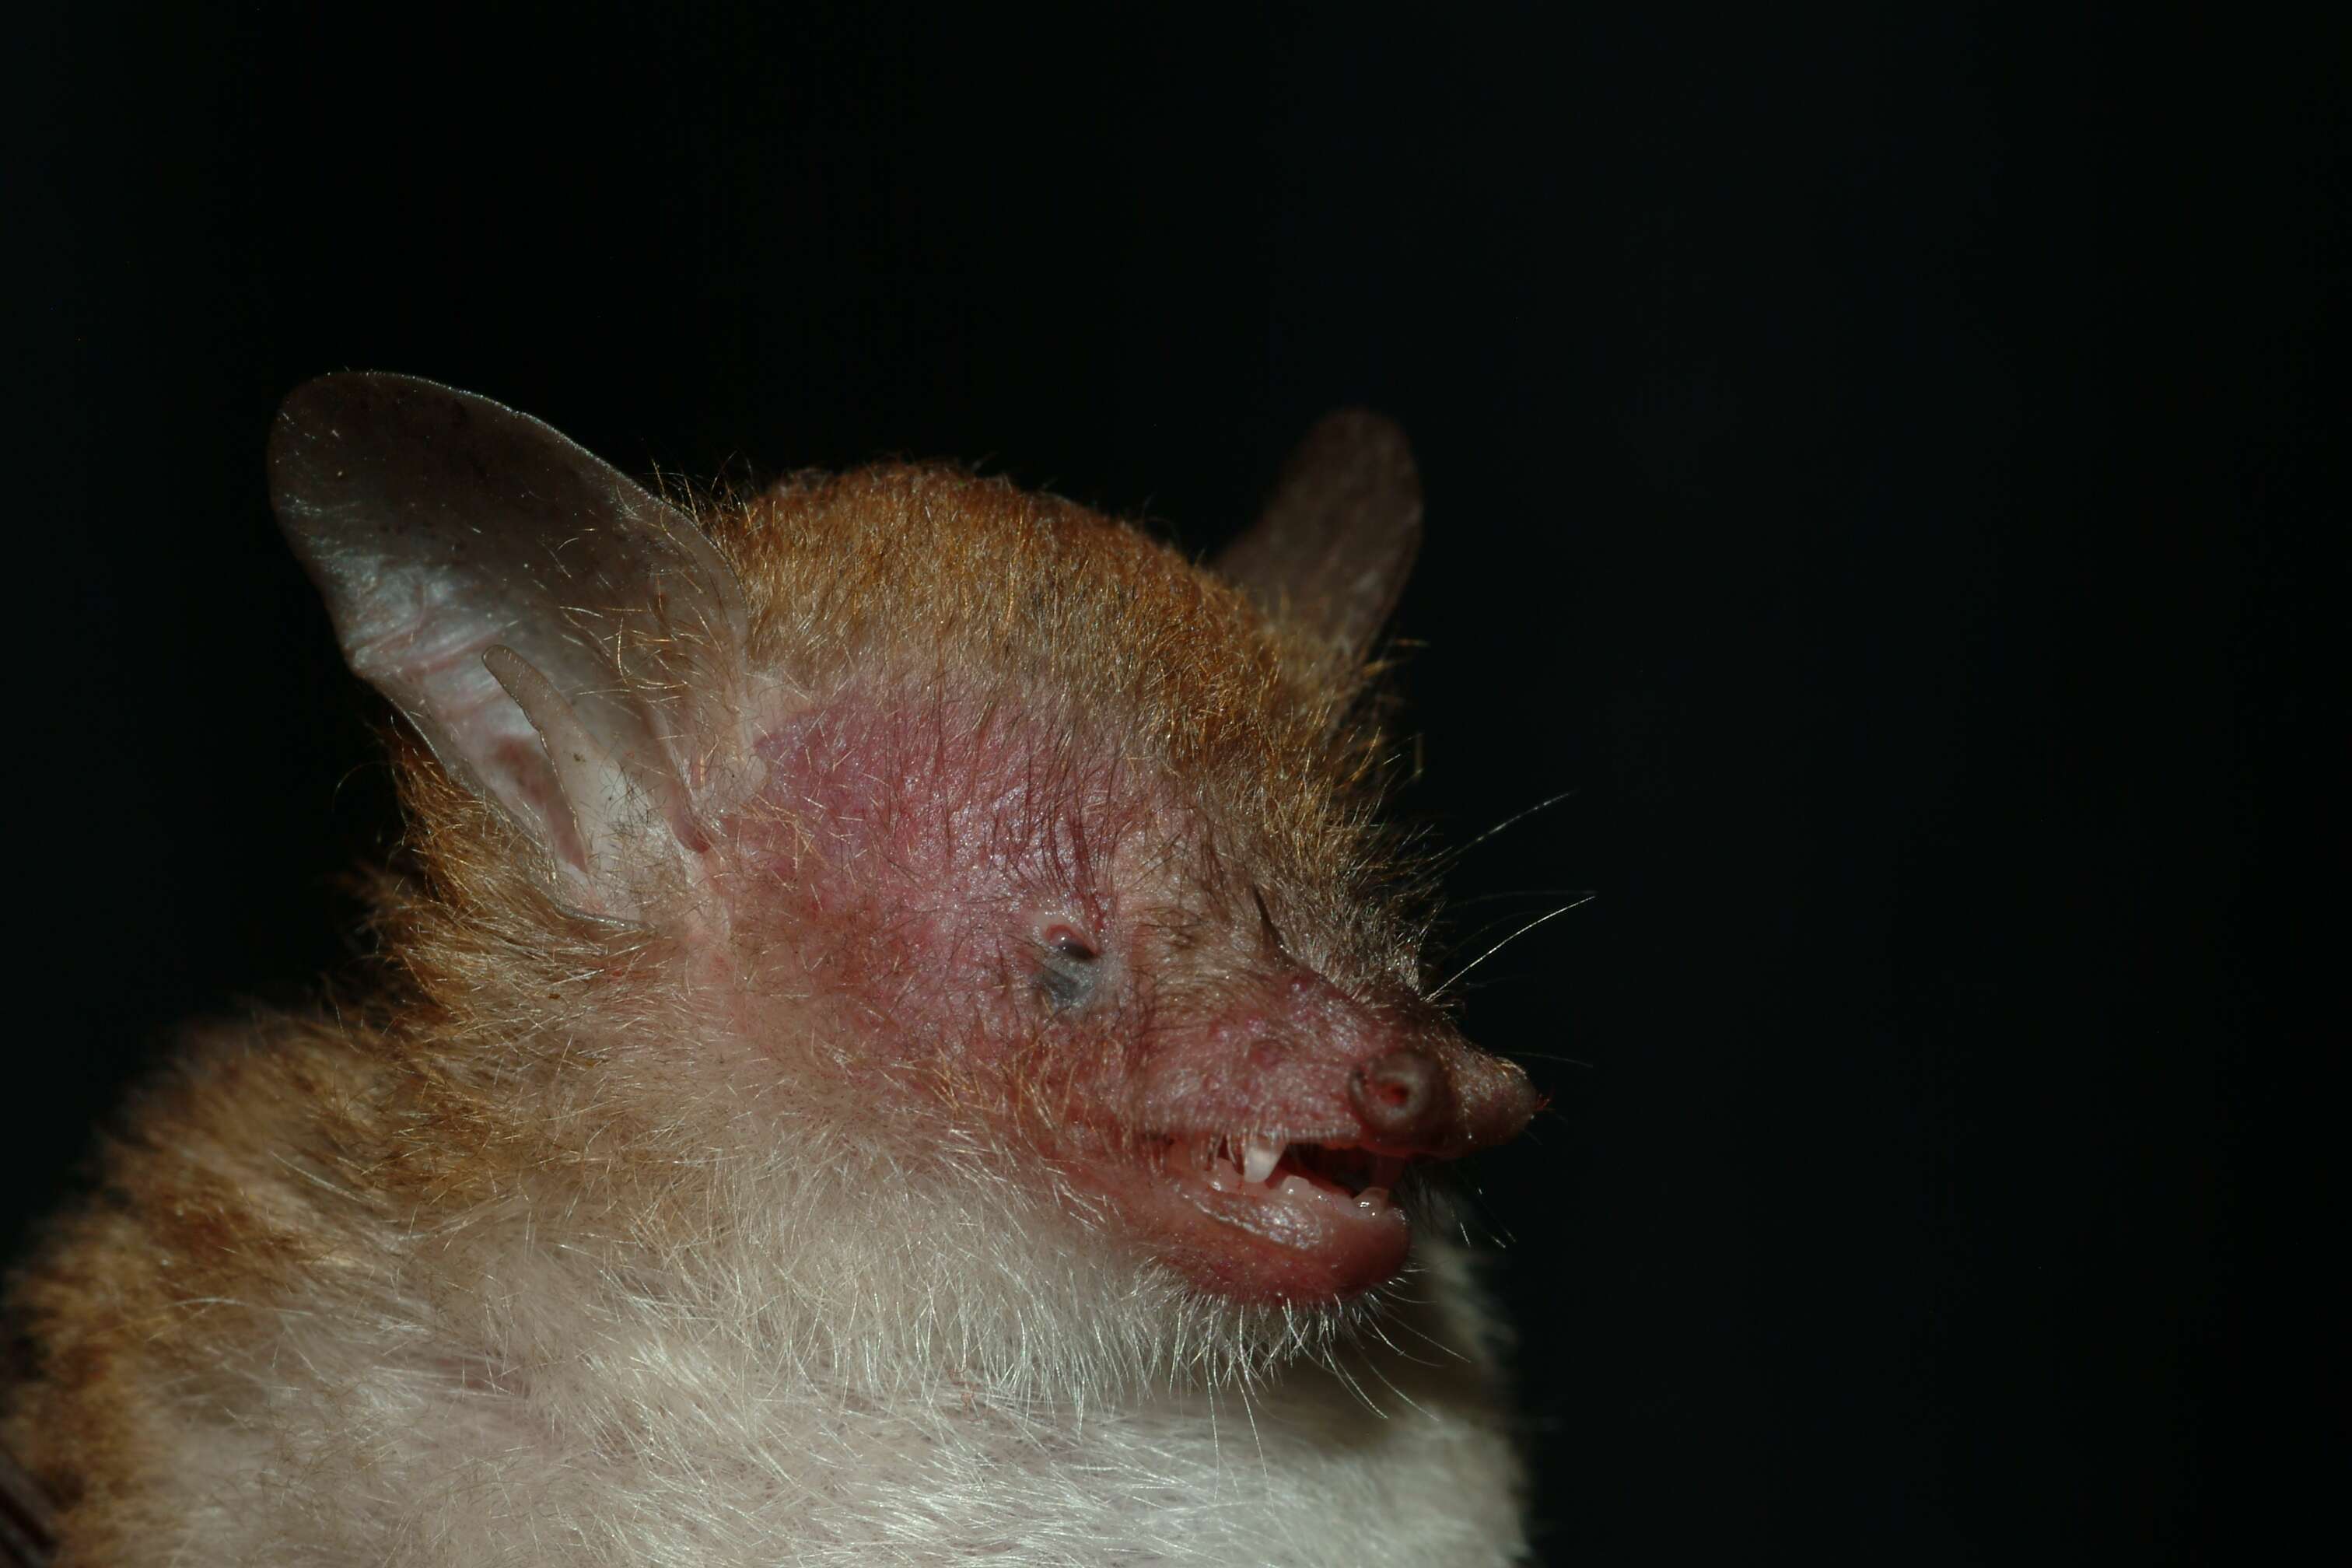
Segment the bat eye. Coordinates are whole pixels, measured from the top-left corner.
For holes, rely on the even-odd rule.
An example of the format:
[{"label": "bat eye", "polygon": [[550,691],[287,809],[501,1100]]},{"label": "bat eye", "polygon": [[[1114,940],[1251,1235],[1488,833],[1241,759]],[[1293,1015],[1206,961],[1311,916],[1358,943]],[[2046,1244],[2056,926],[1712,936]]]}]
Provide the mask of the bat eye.
[{"label": "bat eye", "polygon": [[1055,924],[1045,932],[1043,940],[1045,946],[1060,958],[1075,963],[1090,964],[1099,957],[1098,952],[1091,942],[1073,928],[1065,924]]},{"label": "bat eye", "polygon": [[1056,1012],[1081,1006],[1092,994],[1099,979],[1099,952],[1092,941],[1070,925],[1056,922],[1045,928],[1039,936],[1040,953],[1035,985]]}]

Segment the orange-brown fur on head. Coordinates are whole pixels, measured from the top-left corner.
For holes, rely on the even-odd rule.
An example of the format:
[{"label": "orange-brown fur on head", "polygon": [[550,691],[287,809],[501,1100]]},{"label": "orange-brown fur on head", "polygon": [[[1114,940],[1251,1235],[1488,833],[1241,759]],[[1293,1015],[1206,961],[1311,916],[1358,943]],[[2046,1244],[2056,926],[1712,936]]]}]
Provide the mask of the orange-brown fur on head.
[{"label": "orange-brown fur on head", "polygon": [[[947,468],[888,465],[837,477],[803,477],[743,503],[703,509],[699,519],[739,576],[749,606],[751,661],[791,691],[778,710],[905,693],[918,713],[1034,711],[1064,736],[1099,736],[1129,770],[1169,785],[1323,938],[1323,959],[1363,983],[1410,978],[1417,888],[1373,814],[1381,742],[1358,666],[1338,666],[1307,637],[1152,538],[1072,504]],[[409,1157],[430,1165],[429,1192],[477,1200],[512,1182],[501,1162],[541,1173],[578,1155],[551,1142],[551,1127],[614,1159],[632,1140],[607,1072],[593,1110],[551,1121],[542,1101],[640,1036],[674,1036],[680,987],[711,971],[685,942],[643,927],[583,918],[555,897],[541,855],[510,819],[408,736],[393,736],[408,874],[378,879],[374,921],[397,979],[373,1005],[389,1049],[408,1054],[438,1095],[428,1121],[469,1131]],[[752,801],[730,826],[734,844],[806,831],[790,809]],[[478,1163],[451,1153],[452,1142],[480,1150]],[[637,1106],[631,1115],[656,1119],[677,1109]],[[636,1134],[661,1140],[667,1129],[650,1120]]]},{"label": "orange-brown fur on head", "polygon": [[[1364,695],[1364,649],[1410,550],[1409,518],[1364,535],[1382,581],[1286,522],[1222,580],[1123,524],[962,471],[898,465],[790,484],[702,518],[714,549],[628,489],[582,566],[565,505],[605,507],[602,468],[520,416],[420,383],[352,376],[321,383],[298,433],[373,447],[281,450],[280,499],[358,666],[417,722],[393,748],[408,827],[399,868],[376,881],[377,983],[318,1020],[268,1016],[195,1038],[107,1143],[101,1199],[58,1224],[8,1303],[33,1363],[8,1391],[0,1433],[65,1506],[69,1562],[386,1560],[386,1541],[437,1542],[419,1561],[778,1561],[803,1549],[942,1560],[1001,1532],[1014,1562],[1062,1562],[1049,1538],[1205,1561],[1362,1561],[1374,1544],[1433,1561],[1494,1561],[1511,1545],[1513,1468],[1483,1371],[1487,1331],[1452,1248],[1421,1242],[1419,1303],[1354,1294],[1397,1268],[1380,1236],[1318,1262],[1304,1231],[1254,1234],[1186,1170],[1206,1131],[1347,1139],[1450,1156],[1525,1120],[1524,1082],[1455,1040],[1418,991],[1416,906],[1373,814],[1381,742]],[[430,510],[478,449],[561,569],[484,530],[439,532]],[[1357,1131],[1346,1076],[1386,1051],[1424,1064],[1447,1096],[1419,1121]],[[1104,947],[1101,994],[1067,1005],[1035,979],[1037,921],[1067,921]],[[1215,1401],[1233,1393],[1286,1410],[1245,1480],[1227,1471]],[[1130,1501],[1142,1486],[1227,1495],[1227,1510],[1179,1548]],[[1471,1359],[1435,1370],[1354,1334],[1381,1313]],[[1349,1431],[1367,1379],[1398,1386],[1415,1413],[1370,1438]],[[355,505],[403,521],[413,539],[334,531]],[[1338,1484],[1359,1498],[1340,1520],[1314,1500]],[[446,658],[447,605],[472,640]]]}]

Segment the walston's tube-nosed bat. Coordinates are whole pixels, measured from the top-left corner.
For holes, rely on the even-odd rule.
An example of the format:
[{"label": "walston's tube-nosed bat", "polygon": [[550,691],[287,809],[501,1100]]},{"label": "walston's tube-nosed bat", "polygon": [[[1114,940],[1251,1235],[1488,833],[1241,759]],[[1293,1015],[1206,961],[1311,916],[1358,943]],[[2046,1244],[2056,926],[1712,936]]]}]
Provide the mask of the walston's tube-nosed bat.
[{"label": "walston's tube-nosed bat", "polygon": [[1537,1107],[1519,1069],[1465,1043],[1431,996],[1420,951],[1429,900],[1373,807],[1385,769],[1370,652],[1419,541],[1419,485],[1402,437],[1373,415],[1335,415],[1309,435],[1257,523],[1204,569],[1127,525],[952,468],[898,465],[788,481],[748,502],[668,504],[538,422],[485,399],[398,375],[333,374],[293,394],[268,443],[277,515],[329,605],[346,658],[405,718],[394,745],[408,829],[398,868],[375,882],[376,979],[319,1015],[266,1016],[195,1033],[106,1140],[96,1193],[54,1223],[9,1288],[16,1343],[0,1441],[15,1458],[18,1552],[76,1564],[1486,1563],[1520,1552],[1519,1475],[1496,1369],[1496,1332],[1425,1168],[1514,1136]]}]

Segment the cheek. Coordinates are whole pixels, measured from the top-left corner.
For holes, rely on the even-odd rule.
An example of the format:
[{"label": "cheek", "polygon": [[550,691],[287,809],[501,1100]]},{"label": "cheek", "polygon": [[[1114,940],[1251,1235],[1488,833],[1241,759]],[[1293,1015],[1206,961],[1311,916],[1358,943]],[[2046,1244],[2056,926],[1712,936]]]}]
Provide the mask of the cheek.
[{"label": "cheek", "polygon": [[849,889],[828,879],[804,879],[791,887],[768,877],[761,898],[739,904],[735,920],[740,1028],[755,1050],[789,1075],[812,1070],[895,1099],[996,1111],[1014,1100],[1020,1080],[1035,1075],[1049,1036],[1049,1008],[1019,963],[1024,944],[1008,940],[1001,921],[903,885]]},{"label": "cheek", "polygon": [[[1113,912],[1101,894],[1120,816],[1096,785],[1040,793],[1043,773],[1019,758],[992,771],[930,731],[901,734],[888,723],[848,723],[835,714],[773,738],[768,795],[732,826],[727,920],[750,998],[745,1032],[772,1058],[803,1058],[819,1070],[981,1119],[1052,1120],[1116,1093],[1123,1032],[1106,1027],[1124,989],[1124,955],[1109,950]],[[1096,954],[1091,962],[1064,963],[1074,950]]]}]

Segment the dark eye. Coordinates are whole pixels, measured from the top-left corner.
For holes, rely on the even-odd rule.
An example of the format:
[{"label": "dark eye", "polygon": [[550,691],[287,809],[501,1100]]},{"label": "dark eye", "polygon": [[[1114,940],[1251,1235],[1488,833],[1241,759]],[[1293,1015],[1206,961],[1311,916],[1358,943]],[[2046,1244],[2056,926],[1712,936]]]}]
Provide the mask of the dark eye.
[{"label": "dark eye", "polygon": [[1094,990],[1099,975],[1099,952],[1089,940],[1069,925],[1055,924],[1042,932],[1039,941],[1039,960],[1035,984],[1056,1011],[1071,1009],[1087,1001]]}]

